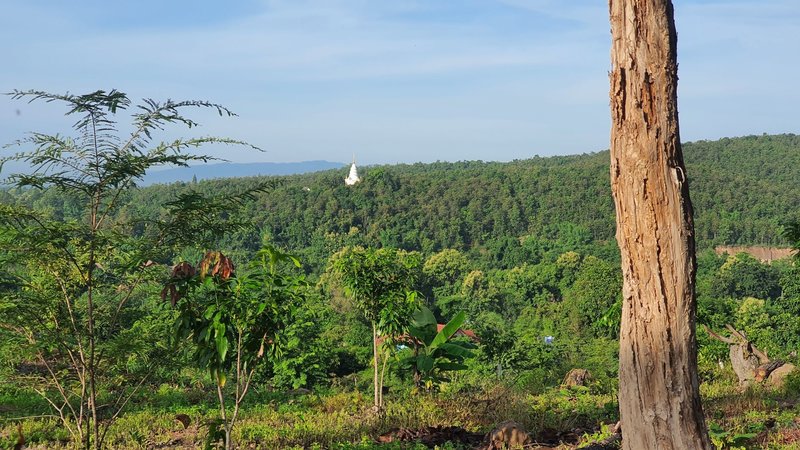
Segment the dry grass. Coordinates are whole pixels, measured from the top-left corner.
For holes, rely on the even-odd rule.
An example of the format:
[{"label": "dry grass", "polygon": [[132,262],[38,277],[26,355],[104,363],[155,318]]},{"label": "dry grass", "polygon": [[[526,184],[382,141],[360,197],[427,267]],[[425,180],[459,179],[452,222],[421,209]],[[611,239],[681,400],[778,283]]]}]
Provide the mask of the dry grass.
[{"label": "dry grass", "polygon": [[[569,448],[578,442],[588,442],[602,435],[601,423],[614,423],[617,419],[616,396],[609,394],[593,394],[581,388],[570,390],[554,389],[540,395],[533,395],[500,385],[464,393],[450,393],[435,395],[407,395],[389,398],[384,417],[371,412],[371,396],[355,392],[343,392],[323,396],[309,395],[294,398],[256,395],[247,403],[235,432],[235,438],[242,448],[292,449],[296,448],[367,449],[375,448],[374,439],[393,428],[460,427],[471,432],[486,433],[499,423],[510,419],[520,423],[533,434],[535,440],[557,446],[559,441],[570,444],[560,448]],[[703,385],[705,408],[709,424],[714,424],[722,441],[742,441],[743,448],[800,449],[800,407],[795,396],[754,388],[740,392],[734,384]],[[130,449],[185,449],[202,447],[206,430],[204,423],[217,415],[213,405],[198,393],[182,392],[184,396],[198,399],[202,403],[194,405],[181,401],[181,395],[173,393],[174,404],[157,403],[136,405],[115,424],[109,435],[109,448]],[[32,448],[65,448],[68,437],[55,420],[38,418],[23,421],[23,430]],[[9,448],[15,441],[15,423],[5,422],[0,425],[0,448]],[[180,412],[192,418],[186,429],[174,416]],[[745,433],[756,437],[740,439]]]}]

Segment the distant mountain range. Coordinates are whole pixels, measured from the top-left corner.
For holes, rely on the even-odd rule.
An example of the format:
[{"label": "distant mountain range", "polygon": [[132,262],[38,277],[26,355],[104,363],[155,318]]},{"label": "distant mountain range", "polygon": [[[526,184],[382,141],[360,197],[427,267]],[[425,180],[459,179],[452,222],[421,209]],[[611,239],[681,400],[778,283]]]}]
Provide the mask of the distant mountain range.
[{"label": "distant mountain range", "polygon": [[242,177],[265,175],[269,176],[290,175],[301,174],[333,169],[339,169],[345,167],[345,163],[318,160],[312,161],[281,163],[270,162],[256,163],[225,163],[209,164],[186,167],[181,167],[149,172],[144,178],[142,185],[162,184],[180,181],[189,182],[194,178],[198,180],[221,178]]}]

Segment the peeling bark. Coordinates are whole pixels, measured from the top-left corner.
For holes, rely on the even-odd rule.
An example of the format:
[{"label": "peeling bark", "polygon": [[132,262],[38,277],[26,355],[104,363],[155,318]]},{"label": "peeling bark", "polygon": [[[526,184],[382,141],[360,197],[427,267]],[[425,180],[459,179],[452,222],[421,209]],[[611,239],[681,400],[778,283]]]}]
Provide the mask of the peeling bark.
[{"label": "peeling bark", "polygon": [[620,338],[620,386],[619,397],[624,450],[711,449],[700,402],[695,329],[695,248],[692,209],[679,137],[677,105],[677,39],[671,0],[609,0],[612,40],[610,87],[612,125],[611,138],[611,181],[617,217],[617,240],[621,251],[624,297]]}]

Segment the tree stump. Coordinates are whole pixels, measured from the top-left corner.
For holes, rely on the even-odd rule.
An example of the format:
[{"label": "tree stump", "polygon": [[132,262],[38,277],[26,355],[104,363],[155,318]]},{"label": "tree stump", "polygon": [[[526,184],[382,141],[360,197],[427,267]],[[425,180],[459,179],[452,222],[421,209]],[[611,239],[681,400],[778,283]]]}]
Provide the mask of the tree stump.
[{"label": "tree stump", "polygon": [[507,421],[498,425],[489,435],[489,443],[486,450],[503,450],[508,449],[521,448],[527,445],[531,442],[531,438],[524,428],[519,423],[512,421]]},{"label": "tree stump", "polygon": [[562,383],[562,387],[585,386],[591,379],[591,374],[587,369],[576,368],[569,371],[565,377]]},{"label": "tree stump", "polygon": [[752,382],[755,378],[755,372],[760,364],[758,357],[751,351],[749,342],[747,343],[729,345],[729,356],[733,369],[739,380],[740,386],[746,386]]}]

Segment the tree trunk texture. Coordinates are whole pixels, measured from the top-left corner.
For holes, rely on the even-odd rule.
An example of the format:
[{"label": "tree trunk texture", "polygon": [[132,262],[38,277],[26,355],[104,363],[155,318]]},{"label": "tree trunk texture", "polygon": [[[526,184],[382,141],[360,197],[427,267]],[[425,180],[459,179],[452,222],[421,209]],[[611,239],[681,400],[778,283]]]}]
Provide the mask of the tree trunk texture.
[{"label": "tree trunk texture", "polygon": [[729,345],[729,355],[732,367],[738,378],[740,386],[746,386],[754,380],[756,372],[760,364],[759,360],[752,352],[749,348],[749,343]]},{"label": "tree trunk texture", "polygon": [[609,0],[612,37],[611,106],[611,182],[617,216],[617,239],[621,252],[624,297],[620,338],[619,398],[624,450],[711,449],[700,402],[695,329],[695,248],[692,211],[679,137],[677,105],[677,39],[671,0]]}]

